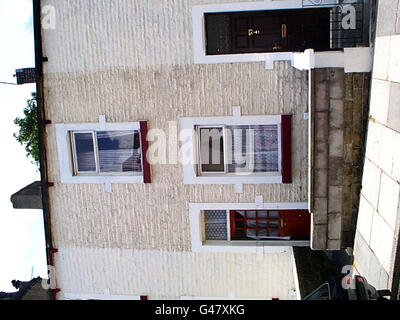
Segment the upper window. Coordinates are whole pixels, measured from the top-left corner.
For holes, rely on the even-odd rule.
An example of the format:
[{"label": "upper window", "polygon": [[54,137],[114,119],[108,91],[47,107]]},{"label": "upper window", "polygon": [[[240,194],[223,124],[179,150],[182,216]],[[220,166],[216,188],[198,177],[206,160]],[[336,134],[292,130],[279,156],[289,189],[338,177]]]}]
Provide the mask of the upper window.
[{"label": "upper window", "polygon": [[141,156],[139,131],[127,131],[70,131],[73,156],[74,174],[128,174],[141,173]]},{"label": "upper window", "polygon": [[147,121],[119,123],[108,123],[103,120],[97,123],[61,124],[56,124],[56,131],[61,182],[66,183],[105,183],[109,191],[111,183],[151,183],[151,178],[150,165],[147,158],[147,150],[148,146],[147,137]]},{"label": "upper window", "polygon": [[185,134],[181,136],[185,148],[182,148],[184,183],[189,184],[258,184],[281,183],[291,183],[291,115],[281,115],[279,116],[249,116],[227,117],[181,118],[181,132]]},{"label": "upper window", "polygon": [[216,174],[243,173],[279,173],[280,165],[278,125],[238,125],[234,126],[197,126],[199,141],[199,174],[207,174],[211,173]]}]

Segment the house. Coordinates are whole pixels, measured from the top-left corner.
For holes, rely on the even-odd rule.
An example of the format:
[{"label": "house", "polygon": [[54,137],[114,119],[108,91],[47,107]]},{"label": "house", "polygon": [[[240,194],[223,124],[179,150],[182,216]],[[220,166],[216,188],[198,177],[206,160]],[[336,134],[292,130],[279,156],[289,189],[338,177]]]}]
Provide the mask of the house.
[{"label": "house", "polygon": [[31,281],[26,281],[12,280],[13,285],[17,291],[8,293],[6,292],[0,292],[0,300],[51,300],[54,296],[51,290],[47,290],[47,279],[43,279],[39,277],[37,277],[30,280]]},{"label": "house", "polygon": [[[343,235],[351,223],[353,202],[346,202],[351,210],[345,217],[343,194],[355,193],[351,158],[349,163],[350,173],[339,171],[345,161],[344,149],[353,150],[353,134],[344,126],[344,104],[353,115],[348,91],[361,99],[361,110],[365,106],[363,90],[370,68],[370,49],[360,26],[348,33],[340,29],[336,4],[315,6],[309,1],[164,0],[76,1],[34,0],[38,103],[40,110],[42,192],[46,223],[47,244],[55,272],[59,299],[181,299],[211,298],[230,299],[300,299],[293,246],[321,250],[347,247]],[[361,127],[360,116],[345,123]],[[335,164],[334,171],[327,164]]]}]

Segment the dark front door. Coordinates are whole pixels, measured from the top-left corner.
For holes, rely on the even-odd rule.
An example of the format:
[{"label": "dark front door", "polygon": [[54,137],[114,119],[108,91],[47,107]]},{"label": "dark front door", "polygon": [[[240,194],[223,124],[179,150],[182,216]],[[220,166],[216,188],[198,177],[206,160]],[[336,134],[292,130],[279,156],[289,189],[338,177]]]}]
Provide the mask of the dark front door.
[{"label": "dark front door", "polygon": [[207,45],[207,54],[211,55],[220,54],[251,53],[274,52],[284,52],[301,51],[312,47],[315,51],[328,50],[330,47],[330,8],[320,8],[316,9],[279,10],[263,11],[219,13],[205,13]]}]

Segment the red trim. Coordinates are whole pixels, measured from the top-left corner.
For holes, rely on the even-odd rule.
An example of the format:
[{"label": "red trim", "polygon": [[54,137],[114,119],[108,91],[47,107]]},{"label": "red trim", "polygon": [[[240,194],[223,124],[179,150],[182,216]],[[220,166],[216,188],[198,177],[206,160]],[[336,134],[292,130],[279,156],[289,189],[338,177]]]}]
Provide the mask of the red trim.
[{"label": "red trim", "polygon": [[148,300],[148,296],[140,296],[140,300],[144,300],[142,301],[147,300]]},{"label": "red trim", "polygon": [[151,176],[150,165],[147,158],[148,143],[147,138],[147,134],[148,130],[147,125],[147,121],[140,121],[140,135],[141,141],[142,159],[143,175],[144,183],[151,183]]},{"label": "red trim", "polygon": [[58,288],[54,289],[50,289],[50,299],[53,300],[57,300],[57,296],[56,298],[57,293],[58,293],[62,290]]},{"label": "red trim", "polygon": [[231,239],[235,237],[235,231],[236,233],[235,226],[235,212],[236,211],[232,210],[230,212],[230,227]]},{"label": "red trim", "polygon": [[58,249],[54,248],[48,248],[47,251],[49,259],[49,265],[54,266],[54,254],[58,252]]},{"label": "red trim", "polygon": [[291,156],[292,150],[291,145],[292,141],[291,136],[291,123],[292,115],[282,115],[281,118],[281,156],[282,178],[282,183],[292,183],[291,160]]}]

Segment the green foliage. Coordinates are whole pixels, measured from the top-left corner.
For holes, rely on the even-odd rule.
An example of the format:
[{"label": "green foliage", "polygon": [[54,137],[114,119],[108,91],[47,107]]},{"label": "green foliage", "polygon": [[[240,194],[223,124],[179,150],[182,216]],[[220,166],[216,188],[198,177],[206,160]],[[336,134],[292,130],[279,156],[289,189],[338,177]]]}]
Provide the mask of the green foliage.
[{"label": "green foliage", "polygon": [[32,98],[27,101],[27,105],[23,110],[25,117],[23,118],[15,118],[14,122],[19,128],[19,133],[13,135],[20,144],[25,146],[27,157],[33,158],[34,162],[38,167],[39,163],[39,137],[38,126],[37,105],[36,94],[32,92]]}]

